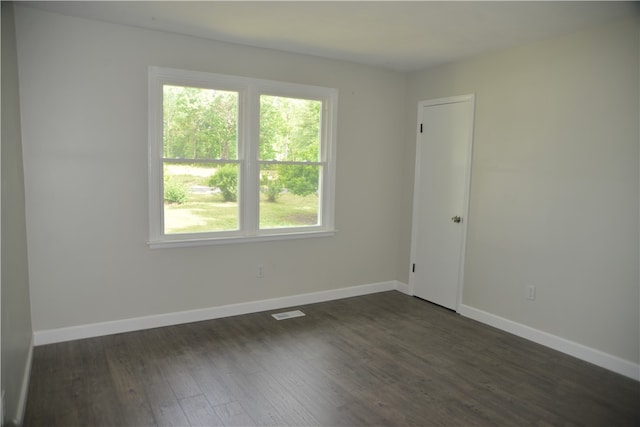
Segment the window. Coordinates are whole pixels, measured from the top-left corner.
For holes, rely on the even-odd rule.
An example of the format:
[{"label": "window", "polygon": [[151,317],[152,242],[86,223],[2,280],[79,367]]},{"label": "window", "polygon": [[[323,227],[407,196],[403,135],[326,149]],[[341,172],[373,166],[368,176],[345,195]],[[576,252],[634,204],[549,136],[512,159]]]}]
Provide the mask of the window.
[{"label": "window", "polygon": [[334,231],[333,214],[335,164],[334,157],[337,91],[333,89],[205,73],[149,67],[149,183],[150,247],[180,246],[332,235]]}]

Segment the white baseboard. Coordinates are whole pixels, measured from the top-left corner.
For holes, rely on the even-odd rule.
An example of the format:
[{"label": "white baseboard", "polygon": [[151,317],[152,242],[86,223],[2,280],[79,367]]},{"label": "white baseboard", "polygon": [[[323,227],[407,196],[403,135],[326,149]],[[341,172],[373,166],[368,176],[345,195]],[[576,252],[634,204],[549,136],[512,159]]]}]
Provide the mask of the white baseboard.
[{"label": "white baseboard", "polygon": [[402,282],[396,281],[396,290],[403,293],[407,295],[414,296],[410,293],[409,286],[409,285]]},{"label": "white baseboard", "polygon": [[404,289],[405,285],[397,281],[384,282],[296,295],[257,301],[253,301],[208,308],[155,315],[126,319],[90,324],[38,331],[34,332],[34,342],[36,346],[74,340],[174,325],[258,312],[278,309],[321,302],[387,291]]},{"label": "white baseboard", "polygon": [[638,381],[640,381],[640,365],[583,345],[527,326],[495,315],[472,307],[461,304],[458,310],[458,314],[505,331],[580,359]]},{"label": "white baseboard", "polygon": [[[17,408],[12,420],[4,420],[12,425],[21,426],[23,425],[24,416],[26,408],[29,387],[30,381],[34,347],[34,337],[32,336],[24,369],[23,376]],[[6,412],[3,416],[10,416]]]}]

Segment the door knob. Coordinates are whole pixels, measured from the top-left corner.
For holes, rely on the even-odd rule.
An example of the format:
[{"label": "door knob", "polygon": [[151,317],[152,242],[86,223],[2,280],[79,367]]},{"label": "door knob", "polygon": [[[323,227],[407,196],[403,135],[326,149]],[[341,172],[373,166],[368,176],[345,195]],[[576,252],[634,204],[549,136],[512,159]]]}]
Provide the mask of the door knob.
[{"label": "door knob", "polygon": [[462,222],[462,218],[459,216],[454,216],[450,219],[455,223],[459,223]]}]

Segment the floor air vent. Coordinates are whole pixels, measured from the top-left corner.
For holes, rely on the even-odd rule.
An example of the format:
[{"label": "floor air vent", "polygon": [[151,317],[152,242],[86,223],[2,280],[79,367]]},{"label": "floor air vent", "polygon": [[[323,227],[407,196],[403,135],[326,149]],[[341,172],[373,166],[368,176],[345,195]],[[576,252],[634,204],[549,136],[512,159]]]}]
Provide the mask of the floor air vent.
[{"label": "floor air vent", "polygon": [[284,320],[286,319],[304,316],[306,314],[299,310],[295,310],[293,311],[285,312],[273,314],[271,315],[277,320]]}]

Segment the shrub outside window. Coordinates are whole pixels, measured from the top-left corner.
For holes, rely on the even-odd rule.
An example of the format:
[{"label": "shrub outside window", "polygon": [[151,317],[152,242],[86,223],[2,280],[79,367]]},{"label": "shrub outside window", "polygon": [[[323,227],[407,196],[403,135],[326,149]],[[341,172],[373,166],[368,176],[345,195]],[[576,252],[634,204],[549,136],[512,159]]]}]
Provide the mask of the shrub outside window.
[{"label": "shrub outside window", "polygon": [[150,247],[182,246],[332,235],[334,231],[333,216],[335,161],[335,134],[337,93],[334,89],[155,67],[149,68],[149,185]]}]

